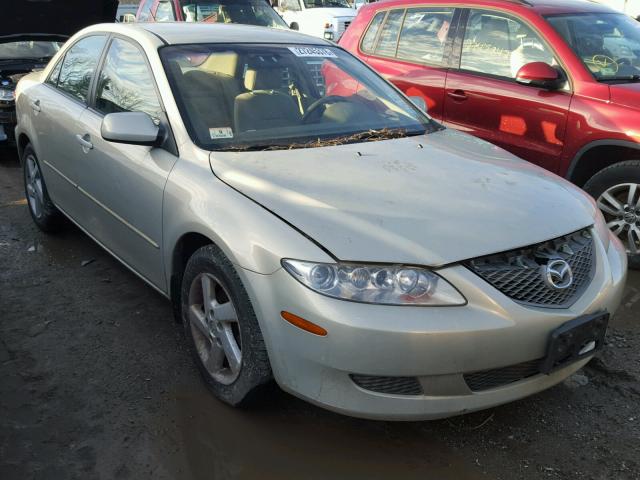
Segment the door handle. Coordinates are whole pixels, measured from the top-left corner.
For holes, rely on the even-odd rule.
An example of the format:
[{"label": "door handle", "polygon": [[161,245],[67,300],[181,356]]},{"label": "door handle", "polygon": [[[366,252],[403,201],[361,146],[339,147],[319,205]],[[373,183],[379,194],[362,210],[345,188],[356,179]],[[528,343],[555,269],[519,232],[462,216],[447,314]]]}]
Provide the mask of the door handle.
[{"label": "door handle", "polygon": [[457,90],[453,91],[447,92],[447,95],[454,100],[459,101],[464,101],[468,99],[468,98],[465,92],[461,90]]},{"label": "door handle", "polygon": [[40,112],[41,110],[40,104],[40,100],[35,100],[30,103],[31,108],[36,112]]},{"label": "door handle", "polygon": [[77,133],[76,138],[77,142],[81,145],[86,154],[89,150],[93,149],[93,145],[88,139],[90,138],[88,134],[86,134],[83,136]]}]

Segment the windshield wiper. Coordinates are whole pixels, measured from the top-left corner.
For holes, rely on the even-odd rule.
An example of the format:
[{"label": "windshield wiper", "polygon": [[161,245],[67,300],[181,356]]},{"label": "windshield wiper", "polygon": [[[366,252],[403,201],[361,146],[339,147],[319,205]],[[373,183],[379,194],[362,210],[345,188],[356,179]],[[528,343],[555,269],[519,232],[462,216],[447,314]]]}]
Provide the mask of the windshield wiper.
[{"label": "windshield wiper", "polygon": [[219,151],[262,151],[285,150],[308,148],[313,148],[342,145],[351,143],[368,142],[399,138],[425,134],[424,130],[408,132],[406,129],[393,129],[385,128],[378,130],[373,129],[349,135],[324,139],[319,138],[308,142],[300,143],[278,144],[263,144],[237,145],[218,150]]},{"label": "windshield wiper", "polygon": [[635,74],[631,75],[622,76],[610,77],[603,77],[599,79],[600,81],[607,82],[623,81],[626,82],[639,82],[640,80],[640,74]]}]

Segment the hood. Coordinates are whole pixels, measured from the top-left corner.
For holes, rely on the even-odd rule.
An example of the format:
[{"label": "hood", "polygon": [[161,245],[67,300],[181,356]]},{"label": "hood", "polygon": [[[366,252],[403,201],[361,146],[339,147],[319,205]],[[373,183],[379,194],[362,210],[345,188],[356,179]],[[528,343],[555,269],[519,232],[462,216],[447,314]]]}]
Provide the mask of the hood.
[{"label": "hood", "polygon": [[635,109],[640,109],[640,81],[635,83],[623,83],[610,85],[610,98],[613,103]]},{"label": "hood", "polygon": [[210,159],[212,170],[220,179],[278,215],[318,242],[340,260],[399,263],[437,266],[542,242],[592,225],[595,208],[587,196],[567,182],[488,143],[452,130],[444,130],[423,136],[329,147],[261,152],[211,152]]},{"label": "hood", "polygon": [[83,28],[92,24],[115,21],[118,4],[118,0],[12,0],[2,2],[0,18],[0,42],[9,42],[13,41],[47,39],[65,40]]}]

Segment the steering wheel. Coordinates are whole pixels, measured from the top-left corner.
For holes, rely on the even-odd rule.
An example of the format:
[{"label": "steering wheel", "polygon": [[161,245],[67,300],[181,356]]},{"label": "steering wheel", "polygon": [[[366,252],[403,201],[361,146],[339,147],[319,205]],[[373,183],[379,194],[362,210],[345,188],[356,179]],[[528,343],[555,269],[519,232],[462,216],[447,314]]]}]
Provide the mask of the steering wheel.
[{"label": "steering wheel", "polygon": [[343,102],[347,103],[348,101],[345,97],[334,95],[323,97],[311,104],[305,113],[302,118],[302,122],[305,123],[309,122],[309,120],[313,118],[313,116],[324,112],[324,109],[320,110],[322,107],[326,107],[327,105],[336,103]]}]

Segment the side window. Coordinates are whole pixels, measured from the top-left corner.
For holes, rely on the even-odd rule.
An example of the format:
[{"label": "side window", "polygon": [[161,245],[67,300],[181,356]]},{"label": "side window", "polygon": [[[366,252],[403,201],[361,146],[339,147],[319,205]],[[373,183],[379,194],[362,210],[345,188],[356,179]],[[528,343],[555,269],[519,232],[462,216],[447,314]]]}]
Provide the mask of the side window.
[{"label": "side window", "polygon": [[461,64],[461,69],[496,75],[508,78],[515,78],[518,71],[523,65],[533,62],[544,62],[554,66],[558,64],[545,44],[535,32],[524,23],[509,16],[496,12],[477,10],[471,10],[467,25],[462,51]]},{"label": "side window", "polygon": [[397,57],[408,60],[436,65],[442,65],[444,60],[445,47],[454,13],[454,8],[416,8],[407,10],[398,44]]},{"label": "side window", "polygon": [[155,20],[158,22],[168,22],[175,21],[175,17],[173,9],[172,2],[167,0],[164,0],[159,2],[155,15]]},{"label": "side window", "polygon": [[151,14],[151,9],[153,5],[154,1],[155,0],[146,0],[143,6],[138,15],[137,21],[142,22],[147,22],[153,19],[152,15]]},{"label": "side window", "polygon": [[97,64],[105,43],[107,37],[100,35],[96,35],[82,38],[66,52],[59,74],[57,85],[59,89],[72,95],[82,101],[86,103],[89,89]]},{"label": "side window", "polygon": [[383,11],[377,13],[370,24],[367,31],[363,37],[361,45],[361,49],[365,52],[372,52],[374,48],[377,34],[387,12]]},{"label": "side window", "polygon": [[60,59],[51,72],[46,82],[47,83],[54,86],[57,86],[60,72],[64,59],[64,58]]},{"label": "side window", "polygon": [[377,47],[375,50],[375,54],[385,56],[394,57],[396,53],[397,41],[405,11],[403,10],[395,10],[390,11],[382,28]]},{"label": "side window", "polygon": [[161,107],[154,86],[154,82],[142,52],[136,47],[128,42],[117,38],[112,41],[107,54],[100,74],[96,92],[96,109],[105,114],[119,112],[126,112],[137,111],[147,113],[157,121],[161,114]]}]

